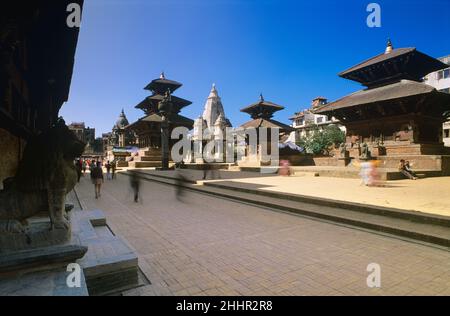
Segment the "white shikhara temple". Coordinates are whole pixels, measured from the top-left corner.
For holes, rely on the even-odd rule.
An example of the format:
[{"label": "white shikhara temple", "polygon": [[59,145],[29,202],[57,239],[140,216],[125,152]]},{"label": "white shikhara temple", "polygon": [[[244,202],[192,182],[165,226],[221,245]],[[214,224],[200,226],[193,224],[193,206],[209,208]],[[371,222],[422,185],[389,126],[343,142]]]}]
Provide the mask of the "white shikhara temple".
[{"label": "white shikhara temple", "polygon": [[[218,94],[215,84],[214,83],[205,104],[203,114],[194,121],[194,131],[191,139],[198,142],[202,139],[201,144],[203,145],[207,142],[222,139],[221,135],[225,136],[225,129],[232,126],[230,122],[226,117],[223,105],[221,99]],[[219,158],[220,153],[216,151],[214,154],[214,158]],[[197,158],[195,162],[198,163],[202,163],[204,159]],[[203,146],[198,146],[200,147],[196,150],[202,150]],[[205,130],[209,131],[205,134]]]}]

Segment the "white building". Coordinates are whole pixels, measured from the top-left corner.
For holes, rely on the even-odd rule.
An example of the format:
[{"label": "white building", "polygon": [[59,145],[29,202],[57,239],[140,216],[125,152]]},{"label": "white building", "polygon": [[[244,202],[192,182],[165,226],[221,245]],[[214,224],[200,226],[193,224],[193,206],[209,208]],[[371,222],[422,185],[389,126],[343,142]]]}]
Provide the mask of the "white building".
[{"label": "white building", "polygon": [[305,110],[298,112],[292,117],[289,119],[293,122],[292,125],[295,129],[291,134],[288,140],[289,141],[294,143],[304,136],[307,136],[310,130],[315,127],[318,127],[320,130],[329,125],[334,124],[338,126],[341,130],[345,132],[346,130],[344,126],[340,124],[340,121],[333,117],[329,118],[328,116],[324,115],[314,114],[314,110],[318,107],[322,105],[327,104],[327,99],[323,97],[318,97],[313,100],[310,109]]},{"label": "white building", "polygon": [[[201,140],[203,145],[207,142],[216,139],[222,139],[225,134],[225,129],[232,126],[230,122],[226,117],[221,99],[218,94],[218,93],[214,83],[205,104],[203,114],[194,121],[194,130],[192,135],[192,139],[195,143]],[[220,157],[219,152],[214,153],[214,159],[219,159]],[[203,159],[199,158],[194,162],[198,163],[202,163]],[[209,131],[208,136],[204,135],[206,129]],[[198,150],[202,150],[203,146],[199,146]]]},{"label": "white building", "polygon": [[[424,82],[434,87],[439,91],[450,93],[450,66],[449,68],[428,74],[424,79]],[[450,147],[450,120],[443,124],[443,139],[445,146]],[[449,65],[450,65],[450,55],[437,59]]]}]

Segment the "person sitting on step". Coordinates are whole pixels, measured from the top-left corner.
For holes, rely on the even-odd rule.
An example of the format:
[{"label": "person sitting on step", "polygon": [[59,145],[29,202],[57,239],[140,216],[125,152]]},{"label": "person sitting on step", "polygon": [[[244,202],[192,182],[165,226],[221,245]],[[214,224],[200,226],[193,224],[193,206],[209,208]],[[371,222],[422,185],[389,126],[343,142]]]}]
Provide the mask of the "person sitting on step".
[{"label": "person sitting on step", "polygon": [[409,162],[408,163],[403,159],[401,159],[399,165],[399,171],[408,178],[412,180],[417,180],[418,178],[416,174],[412,171],[410,167]]}]

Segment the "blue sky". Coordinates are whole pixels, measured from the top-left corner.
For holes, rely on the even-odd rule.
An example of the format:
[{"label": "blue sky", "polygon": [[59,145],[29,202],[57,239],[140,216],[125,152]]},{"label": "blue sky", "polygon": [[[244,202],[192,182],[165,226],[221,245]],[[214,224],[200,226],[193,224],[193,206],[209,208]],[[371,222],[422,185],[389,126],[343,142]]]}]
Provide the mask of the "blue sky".
[{"label": "blue sky", "polygon": [[[143,112],[133,107],[150,93],[142,89],[163,70],[168,78],[185,84],[174,94],[194,102],[181,113],[193,119],[201,114],[212,83],[216,83],[228,117],[235,127],[249,120],[249,115],[240,112],[241,108],[258,100],[259,93],[263,93],[265,99],[285,106],[285,110],[278,112],[274,118],[285,123],[294,112],[307,108],[314,97],[323,95],[331,101],[359,89],[361,85],[338,77],[336,73],[384,51],[388,36],[396,47],[413,47],[436,58],[450,54],[450,0],[395,0],[377,1],[349,0],[345,1],[221,0],[85,0],[85,4],[69,101],[63,106],[61,113],[67,122],[82,121],[97,129],[97,138],[104,132],[109,132],[123,107],[130,123],[143,116]],[[368,28],[366,7],[371,1],[381,4],[382,28]]]}]

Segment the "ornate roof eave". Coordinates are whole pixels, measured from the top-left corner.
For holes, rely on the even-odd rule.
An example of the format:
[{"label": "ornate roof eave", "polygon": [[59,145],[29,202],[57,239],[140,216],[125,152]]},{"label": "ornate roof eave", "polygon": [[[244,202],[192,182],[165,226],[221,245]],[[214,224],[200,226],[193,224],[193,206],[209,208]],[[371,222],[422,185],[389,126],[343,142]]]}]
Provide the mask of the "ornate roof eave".
[{"label": "ornate roof eave", "polygon": [[406,79],[418,81],[429,73],[449,67],[440,61],[421,52],[416,50],[416,48],[400,48],[398,49],[393,49],[378,55],[360,63],[338,74],[342,78],[358,82],[368,87],[375,86],[384,82],[388,82],[402,79]]},{"label": "ornate roof eave", "polygon": [[251,113],[252,112],[259,109],[264,108],[273,110],[273,112],[279,111],[284,109],[284,107],[271,102],[265,101],[255,103],[250,105],[246,107],[241,109],[241,112]]},{"label": "ornate roof eave", "polygon": [[[146,98],[137,105],[136,104],[135,108],[145,110],[152,109],[156,110],[159,103],[159,102],[163,100],[164,96],[160,94],[155,94]],[[180,110],[185,107],[192,104],[192,102],[175,96],[171,96],[171,100],[174,105]]]},{"label": "ornate roof eave", "polygon": [[426,108],[430,113],[435,112],[439,108],[443,113],[446,109],[450,110],[450,94],[438,91],[429,85],[412,81],[403,80],[396,84],[381,87],[374,89],[361,90],[330,103],[319,108],[314,112],[318,114],[335,116],[336,113],[355,112],[355,108],[367,106],[373,107],[382,106],[389,106],[392,110],[395,105],[401,105],[416,99],[427,104]]},{"label": "ornate roof eave", "polygon": [[172,94],[175,90],[176,90],[182,86],[182,84],[178,82],[172,80],[162,79],[155,79],[147,85],[144,89],[153,92],[162,93],[168,90],[168,88]]},{"label": "ornate roof eave", "polygon": [[241,125],[242,128],[258,128],[262,127],[271,128],[278,128],[284,132],[290,132],[295,130],[293,127],[288,125],[272,119],[262,118],[258,118],[247,122]]}]

